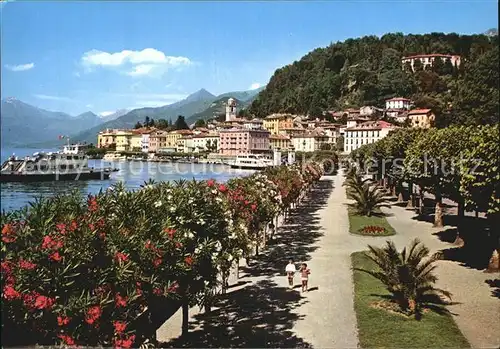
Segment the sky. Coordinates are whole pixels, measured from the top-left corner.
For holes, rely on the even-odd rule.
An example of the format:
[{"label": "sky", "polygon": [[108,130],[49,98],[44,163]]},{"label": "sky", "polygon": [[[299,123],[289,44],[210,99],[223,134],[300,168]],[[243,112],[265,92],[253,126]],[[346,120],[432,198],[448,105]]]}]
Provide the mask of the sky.
[{"label": "sky", "polygon": [[382,35],[389,32],[417,33],[438,32],[456,32],[462,34],[481,33],[498,25],[498,5],[496,0],[442,1],[367,1],[241,1],[199,2],[195,1],[163,2],[43,1],[35,2],[9,1],[1,4],[1,98],[13,97],[44,109],[61,111],[74,115],[88,111],[104,115],[119,109],[130,109],[171,104],[202,88],[216,95],[227,92],[252,89],[266,84],[276,69],[291,63],[317,47],[324,47],[334,42],[366,35]]}]

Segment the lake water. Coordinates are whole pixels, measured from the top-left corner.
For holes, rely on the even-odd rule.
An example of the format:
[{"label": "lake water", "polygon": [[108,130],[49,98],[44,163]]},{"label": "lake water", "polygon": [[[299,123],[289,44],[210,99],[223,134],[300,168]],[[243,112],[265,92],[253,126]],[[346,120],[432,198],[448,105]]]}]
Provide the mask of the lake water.
[{"label": "lake water", "polygon": [[[61,181],[26,183],[0,183],[1,201],[1,209],[8,211],[23,207],[38,197],[48,197],[62,193],[68,193],[75,189],[84,194],[90,193],[94,194],[106,189],[115,183],[123,182],[126,188],[130,190],[138,188],[150,179],[161,181],[172,181],[180,179],[196,179],[201,180],[213,178],[220,182],[224,182],[231,178],[250,175],[253,171],[235,170],[223,165],[178,163],[161,163],[124,161],[111,163],[100,160],[89,160],[89,167],[109,167],[118,168],[119,172],[113,172],[109,180],[73,181]],[[37,150],[31,149],[2,149],[2,162],[14,153],[19,157],[30,155]]]}]

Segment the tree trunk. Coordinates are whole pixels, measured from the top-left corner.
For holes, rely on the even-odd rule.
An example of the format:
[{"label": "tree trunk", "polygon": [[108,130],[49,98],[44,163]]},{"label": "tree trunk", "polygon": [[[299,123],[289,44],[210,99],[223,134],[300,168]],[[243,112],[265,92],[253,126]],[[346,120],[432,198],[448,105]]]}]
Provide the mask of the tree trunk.
[{"label": "tree trunk", "polygon": [[457,227],[457,233],[456,238],[453,244],[457,246],[462,247],[464,246],[464,241],[461,236],[460,233],[462,227],[465,214],[464,200],[460,197],[458,201],[457,214],[458,218]]},{"label": "tree trunk", "polygon": [[397,186],[393,185],[391,187],[391,196],[395,197],[396,195],[397,197],[396,191],[396,187]]},{"label": "tree trunk", "polygon": [[441,228],[444,226],[443,221],[443,215],[442,200],[442,196],[440,190],[438,189],[435,194],[435,198],[436,202],[435,208],[434,227]]},{"label": "tree trunk", "polygon": [[408,188],[409,198],[407,204],[407,209],[413,209],[414,207],[414,202],[413,187],[413,183],[411,182],[408,183]]},{"label": "tree trunk", "polygon": [[236,271],[237,281],[240,277],[239,272],[239,264],[240,260],[239,257],[236,261]]},{"label": "tree trunk", "polygon": [[424,197],[425,199],[425,194],[421,186],[419,186],[419,215],[424,215],[425,207],[425,202]]},{"label": "tree trunk", "polygon": [[188,335],[189,331],[189,300],[185,291],[182,300],[182,336],[184,337]]}]

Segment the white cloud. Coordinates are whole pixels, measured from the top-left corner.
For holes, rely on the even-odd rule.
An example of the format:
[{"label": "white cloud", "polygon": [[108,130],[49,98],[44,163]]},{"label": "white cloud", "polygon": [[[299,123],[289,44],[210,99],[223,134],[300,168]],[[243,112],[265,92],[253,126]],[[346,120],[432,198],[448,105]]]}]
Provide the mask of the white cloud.
[{"label": "white cloud", "polygon": [[88,108],[92,108],[94,106],[91,104],[86,104],[87,109]]},{"label": "white cloud", "polygon": [[91,71],[93,67],[116,67],[127,66],[125,74],[136,77],[141,76],[160,76],[170,68],[177,68],[190,65],[193,63],[189,58],[180,56],[167,56],[164,52],[151,48],[147,48],[141,51],[124,50],[119,52],[112,53],[96,50],[95,49],[84,53],[81,59],[82,63],[87,69],[87,71]]},{"label": "white cloud", "polygon": [[72,99],[67,97],[56,96],[40,94],[34,94],[33,96],[36,98],[44,100],[62,101],[69,102],[74,102],[76,101]]},{"label": "white cloud", "polygon": [[260,88],[262,85],[260,83],[254,82],[256,83],[252,83],[250,87],[250,90],[254,90]]},{"label": "white cloud", "polygon": [[104,117],[111,115],[115,113],[115,111],[102,111],[104,112],[100,112],[99,115],[99,116]]},{"label": "white cloud", "polygon": [[33,63],[26,63],[28,64],[12,65],[5,65],[5,68],[15,72],[24,71],[30,70],[30,69],[34,68],[35,64]]}]

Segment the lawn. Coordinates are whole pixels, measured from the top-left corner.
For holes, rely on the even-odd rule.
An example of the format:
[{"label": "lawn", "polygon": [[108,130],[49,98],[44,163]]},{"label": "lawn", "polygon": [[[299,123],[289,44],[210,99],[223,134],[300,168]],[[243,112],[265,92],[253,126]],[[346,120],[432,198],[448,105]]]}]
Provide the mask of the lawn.
[{"label": "lawn", "polygon": [[[394,229],[388,222],[385,216],[381,215],[373,216],[360,216],[355,214],[353,210],[350,207],[348,210],[350,230],[350,233],[359,235],[374,236],[388,236],[396,234]],[[378,233],[377,235],[360,233],[360,229],[366,226],[377,226],[382,227],[386,229],[384,233]]]},{"label": "lawn", "polygon": [[[382,283],[368,274],[358,271],[354,271],[355,296],[354,301],[358,325],[360,348],[470,348],[469,344],[449,314],[440,315],[432,311],[424,313],[422,319],[418,321],[412,318],[371,307],[370,304],[381,299],[380,295],[389,295]],[[375,264],[361,252],[351,254],[352,267],[367,269],[374,268]]]}]

